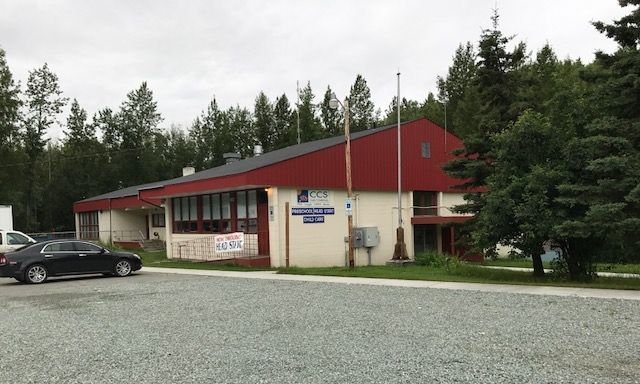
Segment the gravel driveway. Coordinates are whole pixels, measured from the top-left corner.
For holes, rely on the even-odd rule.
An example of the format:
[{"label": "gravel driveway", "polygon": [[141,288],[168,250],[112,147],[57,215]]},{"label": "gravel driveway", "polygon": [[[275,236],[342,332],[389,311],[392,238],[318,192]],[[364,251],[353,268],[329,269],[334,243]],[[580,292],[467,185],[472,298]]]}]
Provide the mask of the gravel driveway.
[{"label": "gravel driveway", "polygon": [[141,273],[127,278],[80,278],[54,281],[38,287],[18,284],[8,279],[0,279],[0,383],[417,383],[640,383],[640,301],[576,298],[391,287]]}]

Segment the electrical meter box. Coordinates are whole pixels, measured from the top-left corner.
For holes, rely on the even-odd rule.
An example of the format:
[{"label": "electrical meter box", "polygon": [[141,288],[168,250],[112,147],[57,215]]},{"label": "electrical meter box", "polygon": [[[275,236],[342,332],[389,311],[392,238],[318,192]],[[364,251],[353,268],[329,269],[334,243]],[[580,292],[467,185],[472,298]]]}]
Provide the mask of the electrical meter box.
[{"label": "electrical meter box", "polygon": [[377,246],[379,243],[379,232],[377,227],[357,227],[353,229],[353,240],[355,248],[365,248]]}]

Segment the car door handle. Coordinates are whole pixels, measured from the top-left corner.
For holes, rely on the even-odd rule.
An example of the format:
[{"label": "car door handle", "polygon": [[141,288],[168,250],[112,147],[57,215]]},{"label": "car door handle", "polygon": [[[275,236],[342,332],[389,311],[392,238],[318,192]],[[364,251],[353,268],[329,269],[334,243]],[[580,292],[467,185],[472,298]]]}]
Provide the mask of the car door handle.
[{"label": "car door handle", "polygon": [[44,255],[45,258],[49,258],[53,257],[53,255]]},{"label": "car door handle", "polygon": [[79,253],[79,257],[85,257],[88,255],[86,254],[81,253],[80,255]]}]

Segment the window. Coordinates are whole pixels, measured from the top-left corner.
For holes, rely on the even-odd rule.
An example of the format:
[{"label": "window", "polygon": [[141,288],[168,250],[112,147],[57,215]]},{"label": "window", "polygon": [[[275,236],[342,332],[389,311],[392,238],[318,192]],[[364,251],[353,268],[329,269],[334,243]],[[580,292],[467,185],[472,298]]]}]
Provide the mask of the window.
[{"label": "window", "polygon": [[29,244],[30,242],[28,238],[21,234],[17,233],[10,233],[12,232],[6,234],[8,245],[12,245]]},{"label": "window", "polygon": [[218,193],[186,198],[173,198],[173,229],[175,233],[187,232],[210,233],[226,233],[236,231],[250,233],[258,233],[258,203],[267,204],[267,196],[265,192],[254,190],[245,191]]},{"label": "window", "polygon": [[236,193],[237,199],[237,229],[239,232],[252,233],[257,233],[257,195],[255,189],[250,191],[242,191]]},{"label": "window", "polygon": [[79,213],[79,237],[82,239],[88,239],[97,240],[99,237],[98,212],[96,210],[92,212],[85,212]]},{"label": "window", "polygon": [[75,250],[77,251],[92,252],[98,252],[102,251],[102,248],[97,246],[93,244],[81,242],[75,242],[74,244],[75,246]]},{"label": "window", "polygon": [[231,232],[230,217],[230,200],[229,193],[224,194],[214,194],[202,196],[203,218],[203,232],[211,233]]},{"label": "window", "polygon": [[159,213],[161,214],[152,214],[152,227],[165,227],[165,214],[163,213]]},{"label": "window", "polygon": [[43,253],[54,252],[71,252],[75,251],[74,247],[72,242],[66,242],[62,243],[53,243],[46,246],[42,251]]},{"label": "window", "polygon": [[437,203],[438,193],[431,191],[413,191],[413,196],[414,216],[437,216]]},{"label": "window", "polygon": [[173,200],[174,232],[198,232],[197,200],[196,196],[175,198]]},{"label": "window", "polygon": [[430,143],[428,142],[422,142],[422,146],[421,151],[423,159],[424,158],[430,158],[430,153],[431,155],[430,148]]}]

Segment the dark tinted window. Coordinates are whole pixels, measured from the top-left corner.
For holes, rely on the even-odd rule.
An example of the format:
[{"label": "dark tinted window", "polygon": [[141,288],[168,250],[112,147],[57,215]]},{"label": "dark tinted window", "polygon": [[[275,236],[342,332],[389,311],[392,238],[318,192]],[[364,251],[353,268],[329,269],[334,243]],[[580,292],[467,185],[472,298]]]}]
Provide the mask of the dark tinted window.
[{"label": "dark tinted window", "polygon": [[97,246],[93,244],[81,242],[75,242],[75,246],[77,251],[98,252],[103,248]]},{"label": "dark tinted window", "polygon": [[65,242],[63,243],[53,243],[46,246],[43,250],[43,252],[59,252],[74,251],[73,243],[69,242]]}]

